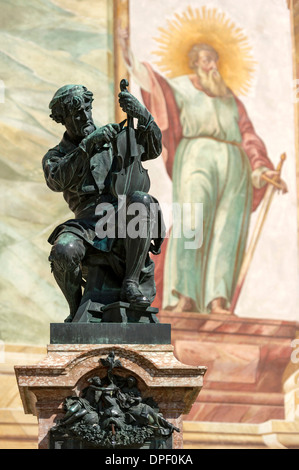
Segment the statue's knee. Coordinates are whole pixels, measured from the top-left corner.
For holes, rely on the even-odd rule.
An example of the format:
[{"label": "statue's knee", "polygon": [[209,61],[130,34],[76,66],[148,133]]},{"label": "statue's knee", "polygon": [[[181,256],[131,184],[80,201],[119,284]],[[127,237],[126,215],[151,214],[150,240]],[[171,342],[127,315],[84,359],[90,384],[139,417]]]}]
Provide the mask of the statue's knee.
[{"label": "statue's knee", "polygon": [[155,203],[154,202],[153,198],[148,194],[140,191],[134,191],[127,199],[127,205],[139,203],[139,204],[143,204],[145,207],[149,209],[151,204]]},{"label": "statue's knee", "polygon": [[66,241],[65,239],[59,240],[53,245],[49,258],[53,270],[74,271],[79,265],[81,261],[84,256],[85,251],[84,246],[82,240],[72,239]]}]

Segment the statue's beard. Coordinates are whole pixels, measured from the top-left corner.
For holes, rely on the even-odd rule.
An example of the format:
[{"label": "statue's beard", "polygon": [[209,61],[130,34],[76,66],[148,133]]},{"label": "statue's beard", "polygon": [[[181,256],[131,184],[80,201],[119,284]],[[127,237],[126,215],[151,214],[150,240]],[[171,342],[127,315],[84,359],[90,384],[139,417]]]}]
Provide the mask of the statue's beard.
[{"label": "statue's beard", "polygon": [[89,121],[82,126],[80,130],[81,131],[81,135],[86,136],[92,133],[96,128],[93,122],[91,121]]},{"label": "statue's beard", "polygon": [[210,94],[217,97],[229,97],[233,95],[225,83],[218,70],[214,69],[207,72],[198,67],[197,72],[198,77],[202,87],[206,91]]},{"label": "statue's beard", "polygon": [[81,121],[77,121],[73,115],[71,129],[71,133],[79,138],[79,137],[83,138],[87,136],[93,132],[96,128],[94,123],[92,119],[89,119],[83,122]]}]

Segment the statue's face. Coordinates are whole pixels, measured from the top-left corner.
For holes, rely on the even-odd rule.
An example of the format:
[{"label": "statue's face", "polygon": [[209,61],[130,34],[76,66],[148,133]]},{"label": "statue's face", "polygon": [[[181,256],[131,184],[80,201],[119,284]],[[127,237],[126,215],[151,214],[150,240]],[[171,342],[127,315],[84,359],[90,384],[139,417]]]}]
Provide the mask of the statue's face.
[{"label": "statue's face", "polygon": [[93,378],[92,382],[96,385],[101,385],[101,379],[98,377],[93,377]]},{"label": "statue's face", "polygon": [[135,386],[136,385],[136,381],[134,377],[129,377],[127,380],[128,387],[131,388]]},{"label": "statue's face", "polygon": [[92,116],[92,106],[90,101],[79,100],[81,101],[78,106],[72,107],[68,115],[64,120],[64,124],[69,135],[73,138],[82,138],[88,135],[95,130],[95,127]]}]

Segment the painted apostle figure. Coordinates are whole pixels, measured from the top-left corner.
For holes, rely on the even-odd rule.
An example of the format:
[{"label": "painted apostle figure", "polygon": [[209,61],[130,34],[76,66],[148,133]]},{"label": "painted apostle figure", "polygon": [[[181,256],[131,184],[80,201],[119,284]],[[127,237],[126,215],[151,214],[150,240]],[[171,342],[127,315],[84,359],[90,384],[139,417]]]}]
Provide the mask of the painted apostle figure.
[{"label": "painted apostle figure", "polygon": [[[94,261],[103,266],[102,279],[96,279],[95,291],[100,291],[104,284],[111,285],[118,279],[119,283],[119,293],[109,301],[124,301],[141,308],[149,307],[155,296],[154,265],[148,253],[158,254],[162,241],[161,237],[151,238],[149,221],[151,204],[159,204],[148,194],[138,190],[127,196],[126,204],[139,203],[145,210],[145,219],[142,224],[147,227],[145,236],[123,237],[98,236],[97,224],[103,215],[96,212],[100,204],[109,204],[117,212],[119,208],[119,201],[111,191],[111,175],[113,168],[113,142],[122,130],[122,126],[118,124],[110,124],[100,127],[95,126],[92,115],[93,94],[81,85],[67,85],[60,88],[55,94],[49,105],[52,120],[65,126],[65,132],[60,143],[46,153],[42,162],[46,182],[51,190],[61,192],[74,215],[73,219],[67,221],[58,226],[49,237],[49,241],[53,246],[49,258],[54,276],[69,305],[70,312],[65,321],[72,321],[80,305],[82,298],[82,269],[92,265]],[[146,160],[158,157],[161,152],[161,132],[148,110],[133,96],[126,90],[119,93],[119,102],[122,109],[129,117],[138,119],[136,134],[144,149],[141,159]],[[134,217],[126,213],[125,225]],[[108,272],[113,273],[107,281]]]},{"label": "painted apostle figure", "polygon": [[[154,70],[150,64],[140,62],[130,50],[128,30],[119,28],[119,40],[127,67],[131,75],[140,87],[144,103],[154,116],[162,132],[163,157],[167,172],[172,181],[173,202],[181,205],[203,203],[203,244],[197,251],[185,249],[185,239],[176,237],[171,233],[162,257],[158,260],[156,268],[157,292],[163,291],[162,305],[157,306],[177,312],[188,311],[192,312],[230,314],[230,305],[238,279],[245,251],[249,227],[251,212],[257,208],[263,197],[266,187],[265,175],[270,180],[277,176],[264,144],[255,131],[243,104],[226,84],[218,69],[219,54],[210,44],[196,42],[189,50],[189,69],[192,73],[166,78]],[[288,189],[281,179],[280,183],[283,193]],[[178,50],[172,45],[175,55]],[[163,52],[167,48],[163,41]]]}]

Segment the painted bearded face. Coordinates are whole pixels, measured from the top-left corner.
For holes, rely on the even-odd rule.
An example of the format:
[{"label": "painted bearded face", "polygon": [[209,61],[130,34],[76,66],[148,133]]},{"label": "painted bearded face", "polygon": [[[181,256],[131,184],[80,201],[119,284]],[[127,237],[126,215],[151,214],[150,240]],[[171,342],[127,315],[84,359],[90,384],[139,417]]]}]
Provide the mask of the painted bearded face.
[{"label": "painted bearded face", "polygon": [[198,54],[198,59],[196,63],[195,71],[203,88],[208,92],[214,96],[224,97],[231,96],[231,93],[218,70],[217,64],[218,60],[216,55],[213,51],[201,50]]}]

